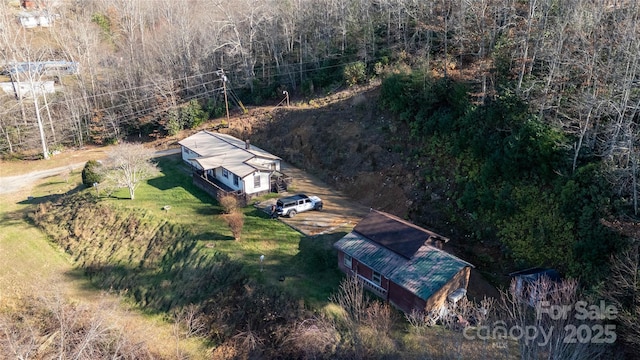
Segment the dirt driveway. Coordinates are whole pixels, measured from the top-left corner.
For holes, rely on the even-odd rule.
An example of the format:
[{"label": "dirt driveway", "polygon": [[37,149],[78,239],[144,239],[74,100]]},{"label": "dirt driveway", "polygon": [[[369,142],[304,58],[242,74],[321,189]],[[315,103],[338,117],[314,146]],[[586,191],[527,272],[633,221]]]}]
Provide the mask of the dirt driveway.
[{"label": "dirt driveway", "polygon": [[[339,191],[331,189],[331,187],[314,176],[286,163],[281,162],[281,171],[294,179],[288,193],[282,193],[280,197],[301,193],[319,196],[323,201],[323,211],[309,211],[297,214],[294,218],[281,217],[280,220],[308,236],[344,231],[348,232],[368,213],[369,209],[349,199]],[[277,199],[269,199],[256,205],[268,212],[271,205],[276,203]]]}]

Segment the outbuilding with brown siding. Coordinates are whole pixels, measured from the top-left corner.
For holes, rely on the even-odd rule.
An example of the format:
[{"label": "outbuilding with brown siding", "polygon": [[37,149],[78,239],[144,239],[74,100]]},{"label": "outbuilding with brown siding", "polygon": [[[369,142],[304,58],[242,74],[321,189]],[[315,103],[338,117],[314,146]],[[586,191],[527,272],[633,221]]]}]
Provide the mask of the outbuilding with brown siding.
[{"label": "outbuilding with brown siding", "polygon": [[447,241],[447,238],[381,211],[372,210],[369,214],[357,224],[353,231],[335,243],[334,247],[338,250],[338,263],[341,270],[347,274],[357,276],[369,290],[406,313],[410,313],[414,310],[429,311],[442,307],[447,300],[447,296],[459,289],[466,289],[469,279],[471,264],[441,249],[439,245]]}]

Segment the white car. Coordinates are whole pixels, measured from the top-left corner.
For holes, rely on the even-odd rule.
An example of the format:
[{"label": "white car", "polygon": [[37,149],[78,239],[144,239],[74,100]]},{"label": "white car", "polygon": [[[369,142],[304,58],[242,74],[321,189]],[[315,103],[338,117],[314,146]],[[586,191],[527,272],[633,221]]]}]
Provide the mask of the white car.
[{"label": "white car", "polygon": [[295,195],[279,199],[276,204],[276,212],[278,216],[283,216],[294,217],[298,213],[310,210],[322,210],[323,204],[321,199],[316,196],[308,196],[304,194]]}]

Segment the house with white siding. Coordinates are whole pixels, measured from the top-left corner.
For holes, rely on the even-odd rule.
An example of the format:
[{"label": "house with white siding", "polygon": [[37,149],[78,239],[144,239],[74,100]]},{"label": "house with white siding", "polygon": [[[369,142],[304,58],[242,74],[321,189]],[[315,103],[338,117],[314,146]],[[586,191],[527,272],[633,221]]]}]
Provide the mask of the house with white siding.
[{"label": "house with white siding", "polygon": [[254,145],[250,144],[249,140],[244,141],[230,135],[205,131],[201,131],[180,141],[182,159],[194,169],[194,184],[218,198],[223,195],[232,194],[245,202],[253,197],[273,191],[285,191],[288,179],[280,171],[281,158],[270,153]]}]

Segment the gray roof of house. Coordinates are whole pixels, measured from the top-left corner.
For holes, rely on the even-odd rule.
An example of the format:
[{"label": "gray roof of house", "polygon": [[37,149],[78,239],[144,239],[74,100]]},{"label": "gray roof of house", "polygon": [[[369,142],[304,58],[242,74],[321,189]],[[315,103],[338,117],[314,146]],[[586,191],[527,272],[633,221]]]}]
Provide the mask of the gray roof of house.
[{"label": "gray roof of house", "polygon": [[375,210],[371,210],[369,214],[356,225],[354,230],[377,243],[382,245],[395,252],[409,259],[424,245],[427,240],[435,238],[446,242],[448,239],[431,231],[425,229],[390,214]]},{"label": "gray roof of house", "polygon": [[[453,255],[424,243],[427,237],[423,237],[422,245],[415,250],[410,257],[394,251],[393,240],[394,233],[401,237],[403,234],[416,235],[415,230],[416,226],[384,213],[376,212],[376,214],[367,216],[363,221],[366,229],[372,229],[368,223],[372,219],[366,220],[370,216],[387,216],[394,221],[400,221],[401,227],[409,227],[413,229],[400,229],[400,225],[388,223],[397,232],[384,231],[385,227],[380,228],[382,234],[375,234],[369,231],[367,236],[357,231],[359,223],[354,230],[335,243],[334,247],[356,259],[400,286],[410,291],[425,301],[454,277],[459,271],[468,266],[473,267],[471,264],[458,258]],[[403,238],[394,238],[400,244],[399,248],[405,250]],[[369,237],[383,239],[384,245]]]},{"label": "gray roof of house", "polygon": [[254,145],[250,145],[247,150],[245,142],[230,135],[205,131],[201,131],[180,141],[179,144],[189,149],[200,156],[194,159],[205,170],[222,167],[241,177],[244,177],[256,171],[265,170],[263,166],[252,164],[248,161],[257,157],[274,160],[280,160],[280,158]]}]

